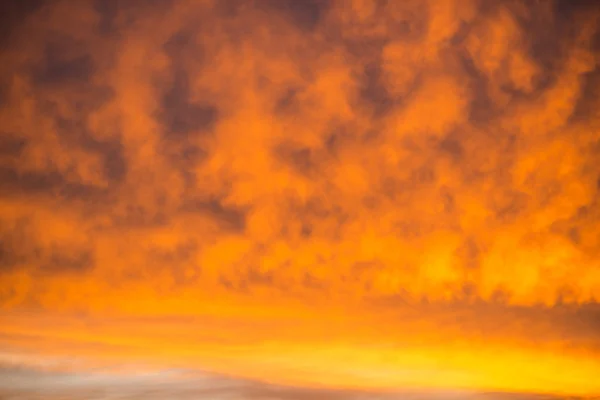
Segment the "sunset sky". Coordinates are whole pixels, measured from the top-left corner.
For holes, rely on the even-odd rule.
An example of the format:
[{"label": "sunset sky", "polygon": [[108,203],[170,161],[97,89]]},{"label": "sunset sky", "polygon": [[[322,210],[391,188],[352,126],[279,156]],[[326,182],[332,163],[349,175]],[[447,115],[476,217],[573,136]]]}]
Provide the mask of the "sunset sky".
[{"label": "sunset sky", "polygon": [[0,399],[17,399],[282,399],[287,400],[336,399],[600,399],[600,1],[564,0],[9,0],[1,2],[0,57]]}]

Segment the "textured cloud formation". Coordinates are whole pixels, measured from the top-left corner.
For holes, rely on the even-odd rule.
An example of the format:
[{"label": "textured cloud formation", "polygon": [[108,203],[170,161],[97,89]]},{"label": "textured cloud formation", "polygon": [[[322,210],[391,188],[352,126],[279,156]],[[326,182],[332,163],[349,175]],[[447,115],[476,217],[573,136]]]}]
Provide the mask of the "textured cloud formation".
[{"label": "textured cloud formation", "polygon": [[[0,268],[1,346],[66,352],[73,341],[82,341],[97,355],[91,343],[125,346],[133,358],[146,354],[165,337],[173,342],[172,352],[159,352],[162,361],[177,359],[194,347],[192,364],[266,380],[358,387],[354,375],[367,386],[389,386],[399,382],[498,389],[600,392],[593,376],[599,371],[600,229],[599,8],[591,1],[348,1],[55,1],[11,6],[1,45],[0,82]],[[387,370],[397,365],[458,369],[462,374],[396,378]],[[70,320],[57,326],[54,316],[76,313],[100,325],[94,334]],[[398,361],[379,359],[376,343],[410,347]],[[498,355],[498,365],[477,365],[482,354]],[[324,358],[323,374],[305,372]],[[268,354],[272,363],[257,368],[261,354]],[[151,318],[139,326],[127,320],[133,318]],[[350,359],[357,371],[343,370]],[[303,359],[310,347],[320,349]]]}]

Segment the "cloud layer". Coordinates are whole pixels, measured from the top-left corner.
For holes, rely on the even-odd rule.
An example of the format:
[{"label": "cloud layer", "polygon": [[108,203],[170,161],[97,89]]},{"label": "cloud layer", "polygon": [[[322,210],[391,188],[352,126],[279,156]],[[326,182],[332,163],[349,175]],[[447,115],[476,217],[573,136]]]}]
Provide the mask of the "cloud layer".
[{"label": "cloud layer", "polygon": [[231,400],[244,399],[269,400],[304,400],[325,398],[335,400],[421,400],[425,398],[429,400],[472,400],[476,399],[489,400],[557,400],[557,398],[541,397],[533,395],[504,394],[498,393],[442,392],[416,392],[412,391],[381,393],[372,392],[297,388],[263,384],[255,382],[181,371],[164,371],[153,373],[139,373],[132,375],[121,375],[98,371],[94,373],[62,373],[38,371],[22,371],[15,367],[5,366],[0,369],[0,382],[5,386],[0,390],[3,400],[19,400],[25,398],[33,400],[52,400],[80,398],[89,400],[126,399],[162,399],[166,398]]},{"label": "cloud layer", "polygon": [[[381,340],[394,345],[428,339],[471,340],[484,351],[499,351],[516,371],[504,378],[492,367],[460,381],[467,386],[491,386],[496,378],[501,389],[543,390],[545,379],[567,365],[586,364],[581,373],[559,377],[547,389],[586,393],[600,389],[584,379],[600,370],[597,360],[600,283],[600,228],[599,9],[592,2],[559,0],[542,2],[454,0],[410,1],[156,1],[27,2],[6,12],[12,19],[1,45],[0,82],[0,294],[2,346],[18,345],[49,351],[60,340],[92,340],[86,328],[49,327],[45,337],[33,340],[42,323],[76,313],[123,330],[117,344],[147,340],[146,354],[161,337],[152,331],[162,326],[169,338],[183,337],[181,346],[205,346],[195,362],[227,373],[226,361],[206,355],[235,348],[249,357],[232,372],[277,381],[271,369],[250,371],[262,350],[293,355],[305,346],[343,346],[328,369],[328,383],[342,384],[335,376],[345,359],[377,369],[390,363],[361,357]],[[426,366],[441,362],[472,374],[477,358],[464,347],[433,344]],[[514,382],[543,353],[549,365],[520,383]],[[139,328],[121,321],[149,317],[152,322]],[[195,340],[187,331],[191,326],[209,332]],[[401,362],[415,368],[420,350]],[[394,378],[377,376],[374,385],[393,384]],[[255,346],[273,340],[281,342],[269,350]],[[464,361],[449,361],[444,352],[460,354]],[[320,377],[306,377],[301,382],[318,382]]]}]

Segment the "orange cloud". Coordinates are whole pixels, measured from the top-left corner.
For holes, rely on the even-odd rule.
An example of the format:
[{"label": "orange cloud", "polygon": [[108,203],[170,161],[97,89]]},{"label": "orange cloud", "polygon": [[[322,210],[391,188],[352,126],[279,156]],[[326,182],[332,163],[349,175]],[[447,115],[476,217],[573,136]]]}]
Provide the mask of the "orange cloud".
[{"label": "orange cloud", "polygon": [[[0,311],[2,347],[70,355],[69,344],[79,342],[91,359],[111,357],[184,365],[280,383],[370,388],[455,386],[472,389],[577,394],[600,394],[593,378],[600,371],[595,325],[600,288],[599,126],[597,122],[598,9],[583,2],[404,1],[383,3],[364,1],[244,1],[108,4],[89,1],[44,3],[20,17],[2,48],[0,115]],[[77,326],[76,313],[103,327]],[[95,351],[92,342],[127,350]],[[136,327],[138,317],[150,319]]]}]

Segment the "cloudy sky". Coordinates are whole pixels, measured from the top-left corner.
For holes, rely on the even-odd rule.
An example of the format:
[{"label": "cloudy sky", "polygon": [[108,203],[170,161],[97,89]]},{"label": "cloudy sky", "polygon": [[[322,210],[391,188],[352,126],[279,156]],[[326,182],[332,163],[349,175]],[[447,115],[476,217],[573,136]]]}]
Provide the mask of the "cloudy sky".
[{"label": "cloudy sky", "polygon": [[487,398],[491,399],[594,398],[600,391],[600,3],[582,0],[29,0],[1,2],[0,61],[0,398],[135,398],[304,399]]}]

